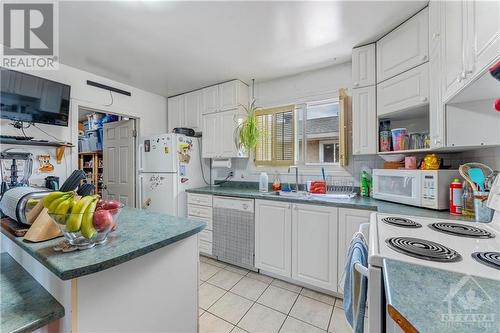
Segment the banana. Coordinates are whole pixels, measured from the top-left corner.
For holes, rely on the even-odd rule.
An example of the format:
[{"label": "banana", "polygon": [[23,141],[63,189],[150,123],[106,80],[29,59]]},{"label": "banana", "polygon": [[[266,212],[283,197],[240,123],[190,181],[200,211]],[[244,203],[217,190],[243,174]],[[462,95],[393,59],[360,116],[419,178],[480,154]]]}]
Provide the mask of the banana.
[{"label": "banana", "polygon": [[55,209],[53,214],[56,214],[56,221],[61,224],[64,224],[66,221],[66,215],[71,208],[74,202],[73,197],[70,197],[65,200],[58,204],[58,205]]},{"label": "banana", "polygon": [[61,203],[69,198],[72,198],[73,195],[70,193],[66,194],[65,194],[56,199],[52,201],[48,207],[48,212],[51,213],[55,213],[56,209],[60,203]]},{"label": "banana", "polygon": [[83,215],[81,226],[81,232],[82,236],[88,239],[91,239],[97,232],[93,225],[93,220],[94,212],[96,208],[98,200],[97,198],[94,198],[91,202],[87,207]]},{"label": "banana", "polygon": [[55,200],[62,196],[66,192],[55,191],[57,192],[52,192],[43,198],[43,203],[45,208],[49,208],[50,204]]},{"label": "banana", "polygon": [[71,214],[66,224],[66,229],[70,232],[77,232],[80,230],[82,221],[83,215],[88,205],[93,201],[94,197],[92,196],[85,196],[75,203],[71,211]]}]

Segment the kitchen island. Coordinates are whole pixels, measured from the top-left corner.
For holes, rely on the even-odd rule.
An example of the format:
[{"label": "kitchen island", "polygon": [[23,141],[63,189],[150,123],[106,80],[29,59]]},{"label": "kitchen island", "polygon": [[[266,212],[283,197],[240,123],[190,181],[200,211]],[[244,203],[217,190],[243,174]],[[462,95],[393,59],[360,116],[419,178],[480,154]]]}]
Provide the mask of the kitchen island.
[{"label": "kitchen island", "polygon": [[106,244],[88,250],[63,253],[54,251],[52,247],[63,239],[61,238],[39,243],[32,243],[25,241],[20,237],[14,237],[2,228],[2,252],[7,252],[51,294],[64,307],[66,315],[57,324],[57,331],[66,332],[131,331],[196,332],[198,313],[198,234],[205,226],[204,222],[169,216],[131,208],[124,208],[117,221],[118,227]]}]

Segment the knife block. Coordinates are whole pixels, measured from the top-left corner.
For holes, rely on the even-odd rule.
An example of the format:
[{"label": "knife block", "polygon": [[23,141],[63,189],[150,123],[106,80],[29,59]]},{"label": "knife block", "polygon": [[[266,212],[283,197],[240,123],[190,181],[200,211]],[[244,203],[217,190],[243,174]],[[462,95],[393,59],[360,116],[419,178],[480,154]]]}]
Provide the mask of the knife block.
[{"label": "knife block", "polygon": [[49,240],[63,235],[59,228],[49,215],[47,208],[43,208],[36,218],[33,222],[31,226],[25,234],[24,239],[33,242],[39,242]]}]

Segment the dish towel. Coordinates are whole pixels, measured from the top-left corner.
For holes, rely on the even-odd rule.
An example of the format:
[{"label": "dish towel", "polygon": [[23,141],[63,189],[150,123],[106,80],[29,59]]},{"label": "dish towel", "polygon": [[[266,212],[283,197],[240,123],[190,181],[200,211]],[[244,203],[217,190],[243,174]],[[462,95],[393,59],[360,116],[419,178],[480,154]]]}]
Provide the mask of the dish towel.
[{"label": "dish towel", "polygon": [[356,237],[352,241],[346,258],[344,288],[344,298],[343,303],[345,316],[348,322],[353,329],[355,333],[363,333],[365,312],[367,295],[367,277],[364,276],[355,269],[354,265],[358,263],[367,268],[368,251],[366,244],[362,237]]}]

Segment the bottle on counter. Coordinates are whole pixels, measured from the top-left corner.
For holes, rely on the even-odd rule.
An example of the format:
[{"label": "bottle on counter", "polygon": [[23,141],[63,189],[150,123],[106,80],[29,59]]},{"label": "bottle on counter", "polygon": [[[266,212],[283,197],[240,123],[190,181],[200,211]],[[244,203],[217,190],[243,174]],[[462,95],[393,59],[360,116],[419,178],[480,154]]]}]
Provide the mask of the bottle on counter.
[{"label": "bottle on counter", "polygon": [[280,179],[279,174],[280,173],[276,172],[272,186],[272,190],[273,192],[277,192],[281,190],[281,183]]},{"label": "bottle on counter", "polygon": [[260,173],[259,184],[259,192],[264,192],[262,193],[268,192],[268,176],[266,172],[262,172]]},{"label": "bottle on counter", "polygon": [[450,185],[450,192],[449,190],[450,202],[449,207],[451,215],[462,215],[463,201],[463,186],[459,179],[455,178]]},{"label": "bottle on counter", "polygon": [[474,196],[473,190],[469,183],[466,181],[464,181],[463,184],[462,205],[463,203],[462,214],[464,216],[473,218],[475,217]]},{"label": "bottle on counter", "polygon": [[370,197],[371,182],[369,173],[367,171],[363,170],[361,174],[361,188],[360,193],[362,197]]}]

